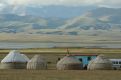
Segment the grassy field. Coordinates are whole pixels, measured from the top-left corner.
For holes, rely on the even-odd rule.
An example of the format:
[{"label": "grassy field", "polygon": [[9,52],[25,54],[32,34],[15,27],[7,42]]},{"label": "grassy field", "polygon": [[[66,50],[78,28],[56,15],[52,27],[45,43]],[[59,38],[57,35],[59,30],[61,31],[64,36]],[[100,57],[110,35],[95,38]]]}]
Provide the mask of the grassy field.
[{"label": "grassy field", "polygon": [[50,70],[0,70],[0,80],[121,80],[121,71],[91,71],[81,70],[75,71],[77,70],[73,71],[75,70],[66,71],[68,70],[64,71]]},{"label": "grassy field", "polygon": [[[121,53],[121,49],[119,49],[121,48],[117,49],[113,48],[115,49],[111,48],[92,48],[94,49],[90,48],[68,48],[69,52],[72,53],[77,53],[75,54],[82,53],[94,53],[101,54],[112,53],[116,54],[117,53]],[[33,55],[33,53],[46,54],[51,54],[49,53],[53,54],[53,53],[57,54],[61,53],[59,54],[66,54],[67,52],[67,48],[35,48],[31,49],[19,49],[21,50],[18,49],[20,52],[28,54],[32,53]],[[0,54],[5,53],[7,53],[11,50],[9,49],[1,49],[0,52]]]},{"label": "grassy field", "polygon": [[[18,33],[15,34],[9,33],[10,34],[6,33],[0,33],[0,41],[3,41],[10,42],[8,41],[13,42],[75,42],[90,43],[108,43],[113,44],[111,43],[116,43],[120,44],[121,42],[121,38],[120,31],[103,31],[105,30],[99,31],[95,31],[91,30],[93,31],[84,30],[83,32],[83,29],[79,35],[57,35],[51,34],[53,35],[43,34],[34,34]],[[48,31],[47,28],[46,30]],[[96,34],[97,36],[94,35]]]},{"label": "grassy field", "polygon": [[[112,70],[106,71],[108,70],[102,71],[95,71],[79,70],[72,70],[60,71],[56,70],[56,65],[58,58],[60,58],[66,55],[67,53],[67,49],[65,48],[57,48],[53,49],[21,49],[20,51],[25,54],[30,58],[36,54],[40,54],[41,55],[45,58],[48,63],[48,70],[0,70],[0,80],[121,80],[121,71],[116,70]],[[94,49],[78,48],[69,48],[70,54],[89,54],[87,53],[94,54],[105,54],[107,57],[112,58],[121,58],[121,49]],[[11,50],[0,50],[0,60],[1,60],[5,57],[6,53],[7,53]]]}]

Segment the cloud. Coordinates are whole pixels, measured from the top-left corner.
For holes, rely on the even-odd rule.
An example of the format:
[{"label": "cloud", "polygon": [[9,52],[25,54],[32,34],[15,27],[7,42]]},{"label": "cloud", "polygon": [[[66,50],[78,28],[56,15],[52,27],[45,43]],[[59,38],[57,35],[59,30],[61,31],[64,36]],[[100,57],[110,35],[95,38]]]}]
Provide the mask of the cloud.
[{"label": "cloud", "polygon": [[29,4],[34,5],[67,5],[71,6],[80,5],[88,5],[93,4],[101,1],[99,0],[92,0],[94,1],[90,0],[2,0],[0,1],[8,4],[11,5],[31,5]]},{"label": "cloud", "polygon": [[4,4],[0,3],[0,12],[4,10],[3,9],[7,6]]},{"label": "cloud", "polygon": [[44,6],[51,5],[57,5],[72,6],[86,6],[91,5],[100,6],[115,7],[121,7],[120,3],[121,5],[121,0],[1,0],[0,3],[4,3],[10,5],[16,6],[19,5],[23,5],[27,6],[36,5]]},{"label": "cloud", "polygon": [[121,8],[121,0],[101,0],[100,2],[96,3],[97,6],[108,7]]}]

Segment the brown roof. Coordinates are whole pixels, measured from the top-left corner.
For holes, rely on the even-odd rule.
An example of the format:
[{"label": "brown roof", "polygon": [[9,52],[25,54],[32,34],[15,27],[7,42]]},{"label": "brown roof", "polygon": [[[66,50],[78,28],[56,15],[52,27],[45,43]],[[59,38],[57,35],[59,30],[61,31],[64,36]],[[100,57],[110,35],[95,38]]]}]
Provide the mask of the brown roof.
[{"label": "brown roof", "polygon": [[68,56],[98,56],[98,54],[71,54]]}]

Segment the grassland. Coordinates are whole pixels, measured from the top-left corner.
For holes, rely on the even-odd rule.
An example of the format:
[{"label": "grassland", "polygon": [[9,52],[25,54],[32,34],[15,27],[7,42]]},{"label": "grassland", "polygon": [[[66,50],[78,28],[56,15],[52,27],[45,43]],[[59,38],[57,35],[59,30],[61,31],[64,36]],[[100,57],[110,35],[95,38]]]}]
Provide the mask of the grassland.
[{"label": "grassland", "polygon": [[[116,70],[112,70],[96,71],[79,70],[72,70],[60,71],[56,70],[56,66],[57,60],[59,57],[62,57],[67,54],[67,49],[65,48],[55,48],[51,49],[21,49],[20,51],[25,54],[30,58],[36,54],[40,54],[41,55],[45,58],[48,63],[48,70],[24,70],[26,69],[22,70],[0,70],[0,80],[121,80],[121,71]],[[95,49],[79,48],[69,48],[70,54],[90,54],[88,53],[93,54],[105,54],[107,57],[112,58],[121,58],[121,49]],[[7,53],[11,50],[0,50],[0,60],[4,58],[2,57],[5,57],[6,53]]]},{"label": "grassland", "polygon": [[[29,54],[33,53],[31,54],[35,53],[44,54],[54,54],[52,53],[59,54],[66,54],[67,53],[67,49],[68,49],[70,53],[82,54],[85,53],[94,53],[97,54],[95,53],[100,54],[106,54],[110,53],[108,54],[115,53],[113,54],[119,53],[120,54],[121,53],[121,49],[119,47],[118,49],[114,48],[115,49],[111,48],[31,48],[33,49],[29,48],[31,49],[18,49],[19,51],[23,53]],[[4,53],[8,53],[11,49],[0,49],[0,54]]]},{"label": "grassland", "polygon": [[49,70],[0,70],[0,80],[121,80],[121,71],[87,71],[83,70],[75,71],[71,70],[69,71],[65,71]]},{"label": "grassland", "polygon": [[[0,41],[13,42],[68,42],[66,43],[70,42],[74,42],[89,43],[107,43],[114,44],[112,43],[120,44],[121,42],[121,38],[120,31],[100,31],[94,32],[96,31],[92,31],[84,30],[86,31],[81,31],[80,35],[56,35],[52,34],[54,35],[40,34],[32,34],[18,33],[14,34],[10,33],[9,34],[5,33],[0,33]],[[97,34],[97,36],[94,35]]]}]

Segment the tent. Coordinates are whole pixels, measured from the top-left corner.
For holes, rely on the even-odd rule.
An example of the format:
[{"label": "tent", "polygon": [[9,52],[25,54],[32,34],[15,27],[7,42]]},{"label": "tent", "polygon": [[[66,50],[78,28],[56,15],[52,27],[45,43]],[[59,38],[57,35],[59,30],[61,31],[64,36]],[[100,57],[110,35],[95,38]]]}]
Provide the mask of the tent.
[{"label": "tent", "polygon": [[28,63],[29,59],[25,54],[21,54],[25,59]]},{"label": "tent", "polygon": [[21,55],[19,51],[15,50],[11,50],[13,51],[10,51],[8,55],[2,60],[0,65],[0,69],[22,69],[26,68],[26,66],[27,60]]},{"label": "tent", "polygon": [[43,58],[39,55],[35,55],[27,64],[27,69],[41,69],[39,70],[47,69],[47,62],[43,59],[45,58]]},{"label": "tent", "polygon": [[68,56],[70,55],[66,56],[59,61],[58,61],[57,65],[57,69],[60,70],[79,70],[83,69],[83,65],[82,65],[81,61],[80,61],[72,56]]},{"label": "tent", "polygon": [[87,69],[90,70],[108,70],[112,69],[112,63],[108,58],[103,55],[98,55],[100,56],[96,56],[98,57],[94,59],[89,62]]}]

